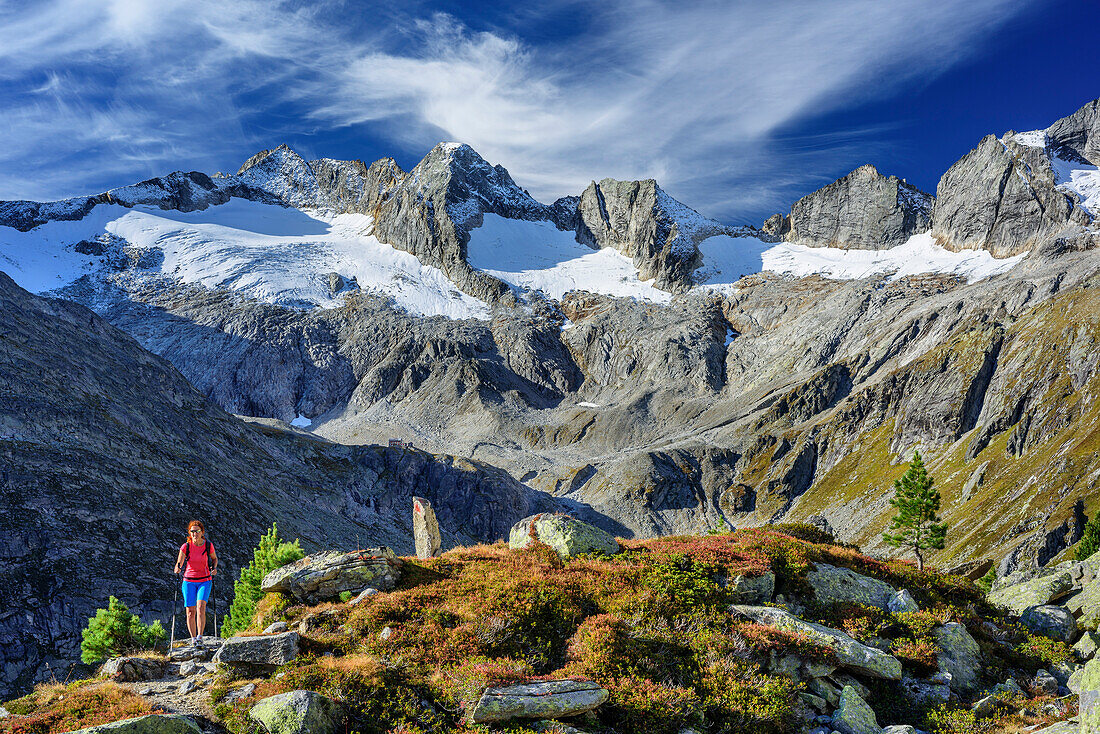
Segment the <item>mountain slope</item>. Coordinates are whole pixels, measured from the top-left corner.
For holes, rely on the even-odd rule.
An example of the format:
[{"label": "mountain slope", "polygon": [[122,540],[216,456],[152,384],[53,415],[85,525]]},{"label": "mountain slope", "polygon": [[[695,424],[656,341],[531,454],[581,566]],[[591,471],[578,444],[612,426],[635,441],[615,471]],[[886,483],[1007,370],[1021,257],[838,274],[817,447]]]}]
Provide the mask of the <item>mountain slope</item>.
[{"label": "mountain slope", "polygon": [[284,536],[301,538],[304,548],[383,545],[411,553],[411,496],[425,496],[434,503],[447,543],[503,538],[513,522],[536,511],[558,509],[558,502],[520,485],[499,470],[452,457],[374,447],[345,447],[273,426],[246,423],[214,406],[163,359],[143,350],[134,340],[82,306],[30,295],[0,272],[0,474],[0,558],[0,598],[7,613],[0,619],[0,694],[5,697],[50,674],[48,662],[59,675],[79,655],[79,630],[112,593],[149,618],[169,616],[173,581],[169,568],[189,518],[203,518],[224,562],[215,593],[226,604],[236,572],[248,560],[259,535],[276,520]]}]

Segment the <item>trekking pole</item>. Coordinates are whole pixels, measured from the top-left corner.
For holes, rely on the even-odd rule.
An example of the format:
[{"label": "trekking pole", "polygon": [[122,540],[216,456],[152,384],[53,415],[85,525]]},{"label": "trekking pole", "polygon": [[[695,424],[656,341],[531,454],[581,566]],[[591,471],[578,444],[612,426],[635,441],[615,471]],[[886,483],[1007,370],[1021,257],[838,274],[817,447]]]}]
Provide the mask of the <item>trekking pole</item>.
[{"label": "trekking pole", "polygon": [[170,655],[174,647],[175,629],[177,613],[177,609],[176,605],[180,586],[173,581],[174,595],[172,609],[171,631],[170,644],[168,651]]}]

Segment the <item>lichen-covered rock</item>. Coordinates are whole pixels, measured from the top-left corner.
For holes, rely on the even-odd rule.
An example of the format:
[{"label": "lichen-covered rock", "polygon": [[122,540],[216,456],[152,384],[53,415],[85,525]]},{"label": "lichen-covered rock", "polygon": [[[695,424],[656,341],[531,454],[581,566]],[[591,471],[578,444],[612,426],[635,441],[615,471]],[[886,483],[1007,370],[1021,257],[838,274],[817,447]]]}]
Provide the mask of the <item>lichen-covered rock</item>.
[{"label": "lichen-covered rock", "polygon": [[815,568],[806,574],[806,579],[811,588],[817,601],[822,604],[855,603],[886,610],[896,591],[893,587],[881,581],[855,572],[849,569],[822,563],[817,563]]},{"label": "lichen-covered rock", "polygon": [[864,165],[832,183],[798,200],[791,208],[786,240],[800,244],[821,247],[827,246],[849,249],[887,249],[902,244],[912,235],[927,230],[932,212],[933,197],[893,176],[883,176],[871,165]]},{"label": "lichen-covered rock", "polygon": [[873,677],[896,681],[901,679],[902,670],[900,662],[892,655],[860,643],[843,632],[818,624],[799,619],[785,610],[773,607],[760,607],[740,605],[731,605],[731,611],[758,623],[789,631],[807,635],[811,641],[829,647],[834,653],[840,666]]},{"label": "lichen-covered rock", "polygon": [[70,734],[201,734],[201,730],[191,717],[174,714],[151,714],[143,716],[114,722],[74,731]]},{"label": "lichen-covered rock", "polygon": [[249,717],[264,726],[269,734],[332,734],[339,729],[344,717],[342,707],[339,703],[317,693],[305,690],[298,690],[261,699],[249,711]]},{"label": "lichen-covered rock", "polygon": [[761,575],[753,577],[738,575],[729,583],[727,590],[730,599],[733,603],[748,605],[761,605],[772,600],[775,588],[775,574],[770,570]]},{"label": "lichen-covered rock", "polygon": [[1028,607],[1044,605],[1061,598],[1071,592],[1074,587],[1073,577],[1069,571],[1062,571],[1057,573],[1037,578],[1018,584],[1003,587],[991,592],[987,597],[990,603],[1006,608],[1021,615]]},{"label": "lichen-covered rock", "polygon": [[959,693],[968,693],[976,687],[982,666],[979,645],[962,624],[951,622],[942,626],[935,631],[935,637],[938,650],[938,661],[940,670],[949,673],[951,677],[949,685],[952,690]]},{"label": "lichen-covered rock", "polygon": [[1069,689],[1079,694],[1079,710],[1080,734],[1100,734],[1100,659],[1095,659],[1090,661],[1070,679]]},{"label": "lichen-covered rock", "polygon": [[840,694],[839,705],[832,718],[833,727],[844,734],[881,734],[882,730],[873,711],[867,703],[863,700],[852,686],[844,686]]},{"label": "lichen-covered rock", "polygon": [[133,656],[126,656],[108,659],[100,669],[100,675],[116,680],[132,682],[159,679],[164,673],[166,662],[162,660]]},{"label": "lichen-covered rock", "polygon": [[924,706],[929,706],[948,702],[951,696],[951,692],[949,686],[950,676],[938,673],[935,677],[925,680],[906,676],[901,679],[900,688],[903,696],[912,703]]},{"label": "lichen-covered rock", "polygon": [[1084,662],[1092,659],[1100,647],[1100,636],[1095,632],[1087,629],[1073,646],[1073,651],[1075,656],[1079,661]]},{"label": "lichen-covered rock", "polygon": [[287,594],[304,603],[314,604],[334,598],[344,591],[358,591],[368,586],[384,590],[392,589],[401,574],[401,562],[389,548],[380,547],[348,552],[328,551],[312,554],[295,562],[274,570],[264,578],[260,588],[265,592],[279,592]]},{"label": "lichen-covered rock", "polygon": [[1078,626],[1076,621],[1070,612],[1061,606],[1053,605],[1041,605],[1027,608],[1021,616],[1021,623],[1034,633],[1067,643],[1072,643],[1076,638]]},{"label": "lichen-covered rock", "polygon": [[566,680],[558,680],[508,686],[487,688],[472,709],[470,719],[472,723],[502,722],[517,719],[551,719],[572,716],[593,710],[607,700],[609,692],[593,682]]},{"label": "lichen-covered rock", "polygon": [[919,611],[919,606],[907,589],[901,589],[890,599],[887,605],[887,610],[895,614]]},{"label": "lichen-covered rock", "polygon": [[525,518],[514,525],[509,534],[509,544],[511,548],[524,548],[537,540],[551,547],[563,558],[569,558],[580,554],[591,553],[613,554],[619,552],[619,544],[611,535],[600,529],[566,515],[544,513]]},{"label": "lichen-covered rock", "polygon": [[297,657],[299,637],[298,633],[292,631],[279,634],[250,637],[234,637],[228,639],[213,657],[214,662],[228,664],[232,666],[255,666],[261,668],[272,668],[284,664]]}]

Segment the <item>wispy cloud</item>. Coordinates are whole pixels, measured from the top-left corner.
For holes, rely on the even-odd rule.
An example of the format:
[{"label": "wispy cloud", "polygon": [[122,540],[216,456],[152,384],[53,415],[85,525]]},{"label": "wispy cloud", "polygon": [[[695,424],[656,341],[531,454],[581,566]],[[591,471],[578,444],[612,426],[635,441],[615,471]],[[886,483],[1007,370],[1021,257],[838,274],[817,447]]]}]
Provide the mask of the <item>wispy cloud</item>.
[{"label": "wispy cloud", "polygon": [[[173,169],[219,165],[304,128],[335,132],[361,131],[407,152],[420,153],[442,138],[467,142],[543,199],[576,192],[594,178],[658,178],[670,192],[707,213],[736,220],[742,212],[781,208],[858,145],[867,147],[869,136],[851,130],[832,140],[798,141],[797,121],[894,94],[932,78],[979,50],[981,37],[1034,2],[984,0],[932,3],[914,0],[774,0],[770,2],[608,2],[594,8],[563,2],[472,28],[455,17],[416,4],[403,11],[321,1],[305,8],[291,3],[116,0],[101,3],[61,0],[18,7],[0,2],[0,128],[9,144],[0,152],[0,198],[54,196],[114,185]],[[584,19],[565,33],[540,33],[538,24],[556,12]]]}]

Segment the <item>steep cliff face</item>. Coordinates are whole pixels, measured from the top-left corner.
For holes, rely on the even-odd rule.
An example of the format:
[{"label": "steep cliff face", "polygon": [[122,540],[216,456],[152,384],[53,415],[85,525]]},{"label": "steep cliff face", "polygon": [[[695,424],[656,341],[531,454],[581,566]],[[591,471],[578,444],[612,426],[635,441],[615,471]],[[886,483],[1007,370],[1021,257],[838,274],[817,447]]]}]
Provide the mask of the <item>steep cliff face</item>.
[{"label": "steep cliff face", "polygon": [[502,471],[463,459],[375,447],[345,447],[284,428],[245,423],[212,404],[166,362],[90,311],[71,302],[33,297],[0,273],[0,441],[0,558],[0,599],[8,613],[0,621],[0,696],[7,697],[54,672],[60,677],[79,655],[79,630],[112,593],[145,617],[167,619],[171,612],[173,557],[189,518],[203,518],[223,562],[215,593],[225,607],[237,572],[249,559],[257,539],[274,520],[286,537],[299,537],[306,548],[384,545],[411,553],[410,500],[415,495],[431,499],[448,543],[504,538],[511,523],[534,512],[559,509],[557,502],[519,484]]},{"label": "steep cliff face", "polygon": [[1082,160],[1100,167],[1100,98],[1090,102],[1071,115],[1061,119],[1046,129],[1045,133],[1056,156],[1070,160]]},{"label": "steep cliff face", "polygon": [[991,135],[985,137],[976,148],[953,165],[942,178],[937,188],[937,202],[932,224],[932,234],[942,246],[950,250],[986,249],[999,258],[1027,251],[1056,234],[1069,223],[1087,224],[1090,218],[1072,199],[1056,187],[1055,171],[1044,147],[1021,144],[1012,134],[1002,140]]},{"label": "steep cliff face", "polygon": [[934,202],[933,197],[893,176],[883,176],[872,165],[864,165],[833,183],[800,199],[792,206],[788,220],[775,222],[767,228],[777,234],[785,234],[787,241],[818,247],[837,247],[847,249],[887,249],[904,243],[910,236],[927,230]]}]

